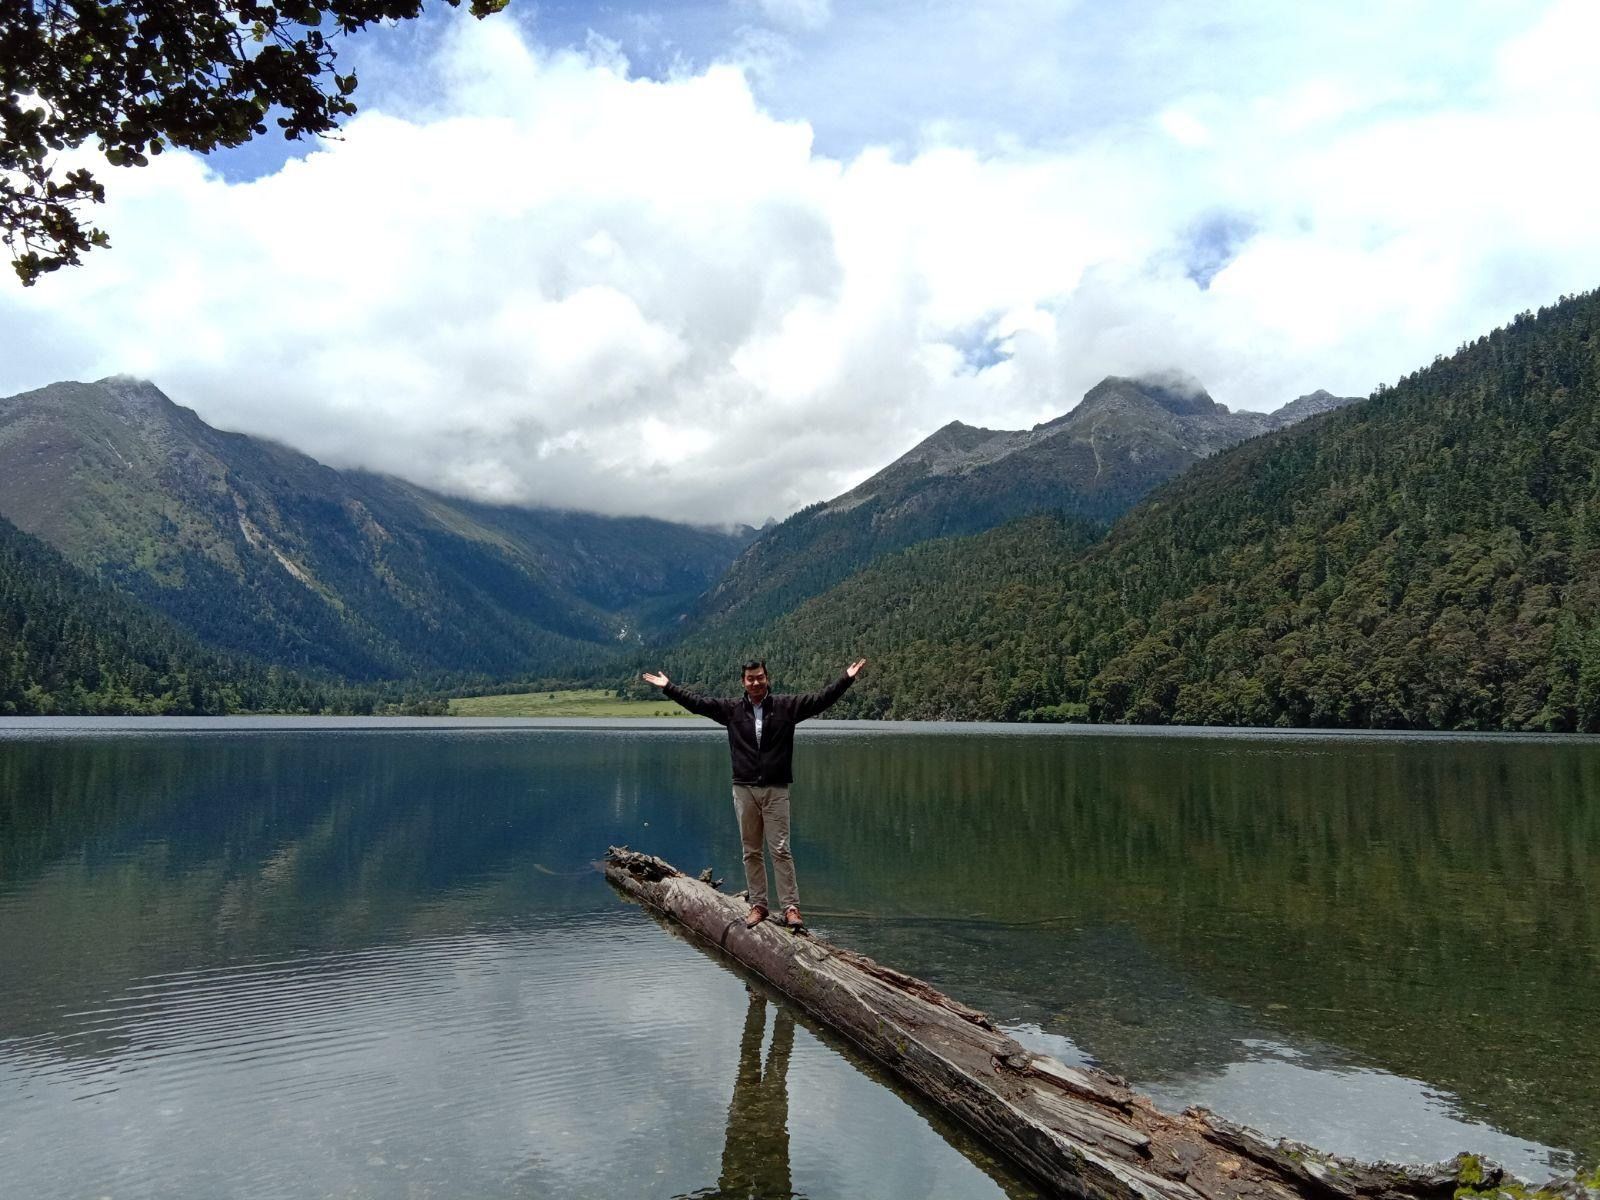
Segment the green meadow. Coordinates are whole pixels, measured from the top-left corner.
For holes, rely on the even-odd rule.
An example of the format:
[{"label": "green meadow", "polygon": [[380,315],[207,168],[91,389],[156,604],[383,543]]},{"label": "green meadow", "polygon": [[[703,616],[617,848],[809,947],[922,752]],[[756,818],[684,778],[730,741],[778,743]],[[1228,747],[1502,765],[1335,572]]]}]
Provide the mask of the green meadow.
[{"label": "green meadow", "polygon": [[523,693],[450,699],[449,714],[453,716],[489,717],[686,717],[691,715],[668,699],[638,700],[619,699],[610,690],[593,689]]}]

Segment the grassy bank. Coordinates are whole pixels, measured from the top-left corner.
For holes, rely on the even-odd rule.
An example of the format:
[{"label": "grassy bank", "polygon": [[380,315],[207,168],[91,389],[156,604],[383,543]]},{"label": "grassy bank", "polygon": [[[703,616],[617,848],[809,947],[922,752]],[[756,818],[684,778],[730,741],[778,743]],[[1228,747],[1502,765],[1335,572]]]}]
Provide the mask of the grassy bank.
[{"label": "grassy bank", "polygon": [[495,717],[687,717],[692,715],[667,699],[645,700],[618,699],[610,690],[592,689],[456,698],[449,700],[449,716]]}]

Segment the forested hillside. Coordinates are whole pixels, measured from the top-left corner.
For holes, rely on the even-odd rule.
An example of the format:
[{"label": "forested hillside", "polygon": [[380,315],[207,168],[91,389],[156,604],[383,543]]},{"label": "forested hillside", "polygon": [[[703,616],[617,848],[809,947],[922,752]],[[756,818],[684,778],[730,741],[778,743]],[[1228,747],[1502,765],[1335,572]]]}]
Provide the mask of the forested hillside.
[{"label": "forested hillside", "polygon": [[57,551],[0,518],[0,715],[73,714],[218,714],[243,711],[305,712],[370,711],[372,699],[209,650],[167,620],[73,567]]},{"label": "forested hillside", "polygon": [[[979,536],[932,540],[887,558],[762,629],[745,637],[705,635],[665,649],[645,665],[658,663],[674,680],[698,690],[737,695],[740,661],[765,656],[778,691],[814,690],[836,677],[853,657],[869,656],[869,668],[829,716],[972,720],[1021,718],[1078,691],[1072,663],[1046,645],[1034,646],[1036,615],[1028,610],[1054,591],[1063,571],[1092,545],[1095,527],[1076,519],[1046,515],[1023,519]],[[1019,668],[1018,651],[1031,656],[1028,669]]]},{"label": "forested hillside", "polygon": [[933,543],[883,561],[753,635],[696,640],[663,656],[668,671],[687,683],[725,686],[740,655],[765,652],[787,686],[807,686],[858,652],[873,657],[873,667],[837,712],[843,715],[1012,719],[1077,715],[1101,721],[1386,728],[1600,730],[1600,293],[1589,293],[1518,318],[1360,404],[1223,452],[1160,489],[1084,553],[1079,532],[1052,518],[1034,518],[974,537]]}]

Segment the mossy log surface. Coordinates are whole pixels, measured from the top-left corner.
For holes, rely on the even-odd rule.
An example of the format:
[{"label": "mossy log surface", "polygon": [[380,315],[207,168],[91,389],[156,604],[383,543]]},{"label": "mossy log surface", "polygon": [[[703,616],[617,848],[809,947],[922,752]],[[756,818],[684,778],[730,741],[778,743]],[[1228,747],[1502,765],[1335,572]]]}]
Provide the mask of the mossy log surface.
[{"label": "mossy log surface", "polygon": [[603,864],[606,876],[624,894],[661,913],[745,965],[894,1072],[916,1091],[978,1134],[1054,1194],[1092,1200],[1453,1200],[1458,1194],[1600,1200],[1600,1191],[1568,1178],[1534,1189],[1478,1156],[1463,1154],[1449,1162],[1424,1167],[1354,1161],[1285,1140],[1274,1141],[1198,1107],[1168,1115],[1116,1076],[1097,1069],[1072,1067],[1026,1048],[995,1026],[986,1015],[942,994],[929,984],[804,932],[793,933],[772,920],[747,930],[743,902],[717,891],[708,874],[691,878],[657,857],[614,846]]}]

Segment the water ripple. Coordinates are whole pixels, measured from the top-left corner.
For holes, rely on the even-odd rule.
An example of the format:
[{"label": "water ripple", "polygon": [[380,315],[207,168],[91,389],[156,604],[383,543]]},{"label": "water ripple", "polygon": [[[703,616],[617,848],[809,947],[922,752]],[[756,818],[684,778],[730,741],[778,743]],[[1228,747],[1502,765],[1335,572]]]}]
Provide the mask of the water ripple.
[{"label": "water ripple", "polygon": [[[656,1063],[666,1073],[687,1071],[704,1052],[693,1032],[705,1026],[692,994],[703,987],[707,964],[636,922],[618,925],[614,911],[607,921],[591,915],[343,952],[162,972],[134,981],[98,1003],[56,1011],[51,1032],[0,1042],[0,1096],[13,1120],[0,1136],[0,1151],[61,1118],[63,1102],[100,1135],[72,1139],[77,1151],[32,1156],[34,1195],[51,1195],[50,1179],[96,1180],[108,1189],[159,1190],[151,1153],[172,1154],[173,1134],[204,1127],[209,1138],[221,1132],[259,1175],[250,1195],[302,1194],[282,1173],[310,1169],[335,1185],[350,1169],[349,1146],[417,1139],[442,1126],[509,1125],[510,1150],[536,1140],[551,1163],[573,1165],[595,1150],[572,1117],[611,1092],[618,1111],[628,1111],[624,1072],[574,1070],[576,1062]],[[418,1180],[451,1154],[416,1156],[384,1150],[355,1172]],[[275,1166],[286,1135],[299,1141],[303,1159]],[[562,1155],[562,1143],[576,1140],[583,1152]],[[649,978],[651,994],[641,999],[636,984]]]}]

